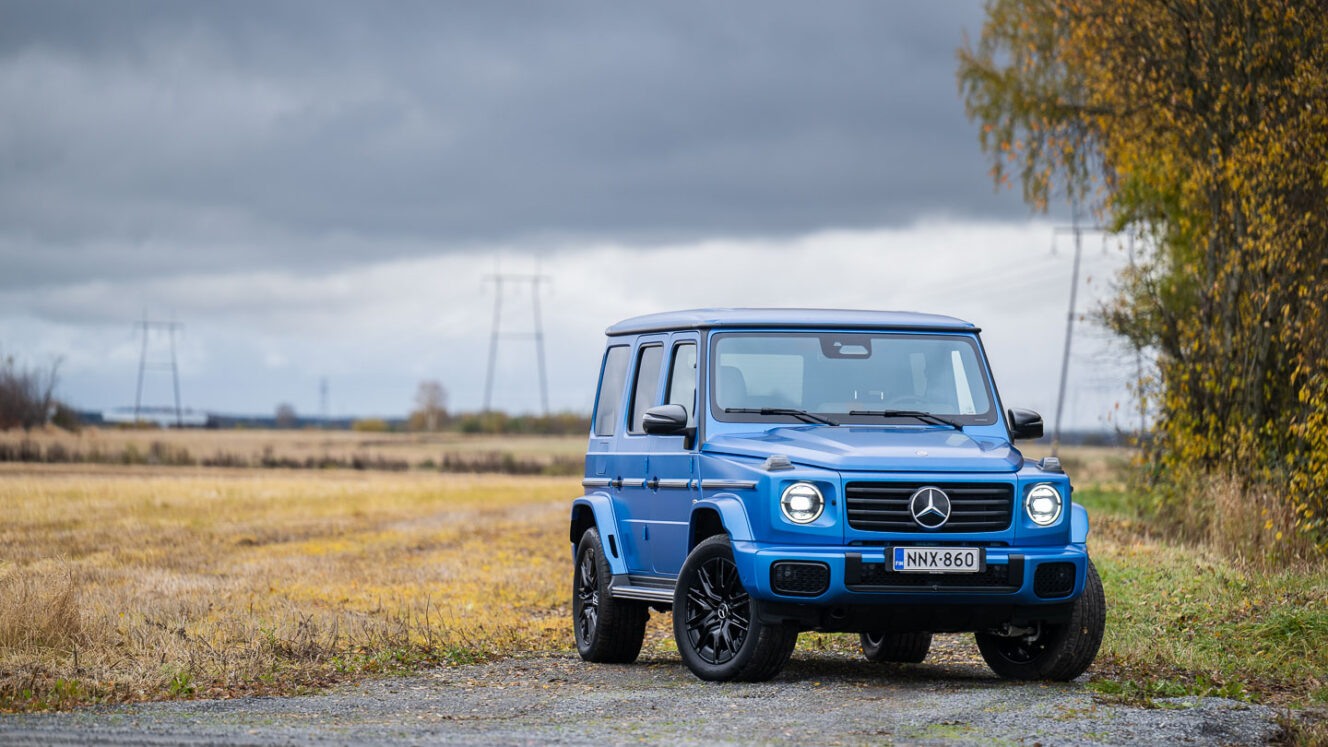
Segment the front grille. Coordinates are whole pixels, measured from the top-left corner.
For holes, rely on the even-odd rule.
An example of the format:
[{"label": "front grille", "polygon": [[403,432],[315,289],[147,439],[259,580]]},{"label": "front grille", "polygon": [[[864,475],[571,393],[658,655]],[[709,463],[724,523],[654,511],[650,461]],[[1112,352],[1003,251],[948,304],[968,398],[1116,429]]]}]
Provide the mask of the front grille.
[{"label": "front grille", "polygon": [[[1006,483],[851,482],[844,487],[849,527],[865,531],[950,533],[1002,531],[1010,526],[1013,506],[1013,485]],[[909,509],[910,497],[923,486],[938,487],[946,493],[951,503],[951,513],[945,524],[937,530],[925,530],[915,522]]]},{"label": "front grille", "polygon": [[895,572],[888,563],[861,562],[861,555],[849,554],[846,558],[845,585],[852,589],[864,591],[913,591],[917,590],[978,591],[1015,591],[1023,584],[1024,562],[1022,555],[1010,555],[1008,564],[991,564],[979,573],[947,574],[935,573]]},{"label": "front grille", "polygon": [[779,561],[771,565],[771,586],[775,593],[798,596],[812,596],[819,595],[827,589],[829,584],[829,568],[825,563],[813,562]]},{"label": "front grille", "polygon": [[1062,597],[1071,593],[1074,588],[1076,577],[1076,570],[1073,563],[1061,562],[1039,564],[1035,572],[1034,587],[1037,597],[1046,598]]}]

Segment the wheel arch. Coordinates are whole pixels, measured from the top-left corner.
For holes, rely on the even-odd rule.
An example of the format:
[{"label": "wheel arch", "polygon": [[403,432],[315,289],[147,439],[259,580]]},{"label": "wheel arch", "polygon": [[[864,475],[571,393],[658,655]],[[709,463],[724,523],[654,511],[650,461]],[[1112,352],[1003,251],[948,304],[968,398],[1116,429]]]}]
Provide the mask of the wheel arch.
[{"label": "wheel arch", "polygon": [[720,494],[697,502],[693,507],[689,520],[688,547],[689,553],[697,544],[710,537],[719,534],[727,534],[733,541],[751,541],[752,535],[745,508],[739,499],[731,494]]},{"label": "wheel arch", "polygon": [[588,504],[579,502],[573,505],[570,526],[570,541],[575,545],[588,529],[597,526],[593,510]]},{"label": "wheel arch", "polygon": [[574,500],[572,507],[569,525],[569,534],[574,556],[576,551],[576,545],[586,530],[593,527],[598,531],[605,550],[604,555],[613,574],[626,574],[628,570],[623,553],[621,539],[619,538],[611,501],[606,495],[596,493],[583,496]]}]

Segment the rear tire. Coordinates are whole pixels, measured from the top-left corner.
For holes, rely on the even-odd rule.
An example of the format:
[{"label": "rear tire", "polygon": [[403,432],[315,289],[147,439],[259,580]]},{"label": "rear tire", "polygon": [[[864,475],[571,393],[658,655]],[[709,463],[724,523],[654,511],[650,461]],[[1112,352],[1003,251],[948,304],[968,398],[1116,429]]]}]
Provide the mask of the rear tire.
[{"label": "rear tire", "polygon": [[583,535],[577,546],[573,588],[573,620],[578,652],[585,661],[603,663],[630,663],[636,660],[642,647],[649,612],[646,603],[613,598],[609,590],[612,573],[604,554],[599,535],[595,528],[589,528]]},{"label": "rear tire", "polygon": [[983,657],[994,672],[1007,679],[1069,681],[1084,673],[1092,663],[1100,647],[1105,627],[1105,594],[1094,564],[1089,559],[1084,592],[1075,600],[1069,623],[1056,625],[1043,624],[1036,636],[1008,637],[977,633],[976,640]]},{"label": "rear tire", "polygon": [[867,660],[877,662],[922,663],[928,654],[932,639],[932,634],[928,632],[916,633],[897,633],[865,632],[860,634],[861,650]]},{"label": "rear tire", "polygon": [[741,583],[727,535],[716,535],[704,540],[693,549],[682,566],[675,589],[673,615],[675,639],[683,661],[698,678],[711,681],[765,681],[778,674],[790,657],[796,645],[797,631],[786,626],[761,624],[756,613],[760,601],[751,598]]}]

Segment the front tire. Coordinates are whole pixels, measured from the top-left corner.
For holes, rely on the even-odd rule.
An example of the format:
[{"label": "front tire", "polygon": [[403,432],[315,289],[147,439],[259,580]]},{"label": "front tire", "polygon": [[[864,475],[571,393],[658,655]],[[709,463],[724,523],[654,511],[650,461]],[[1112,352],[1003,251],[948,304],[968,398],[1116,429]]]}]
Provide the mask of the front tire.
[{"label": "front tire", "polygon": [[758,602],[752,599],[742,585],[727,535],[718,535],[705,539],[693,549],[682,566],[675,589],[673,615],[675,639],[683,661],[698,678],[711,681],[765,681],[778,674],[790,657],[797,641],[797,631],[787,626],[762,624],[756,614]]},{"label": "front tire", "polygon": [[603,663],[630,663],[636,660],[642,647],[649,613],[647,604],[612,597],[609,588],[612,576],[597,529],[591,528],[586,530],[577,546],[573,588],[573,620],[578,652],[585,661]]},{"label": "front tire", "polygon": [[932,634],[928,632],[916,633],[899,633],[865,632],[860,634],[861,651],[867,660],[874,662],[922,663],[928,654],[932,639]]},{"label": "front tire", "polygon": [[1069,623],[1056,625],[1042,624],[1038,633],[1033,636],[1007,637],[981,633],[976,634],[976,641],[983,657],[994,672],[1006,679],[1066,681],[1072,680],[1087,670],[1099,650],[1105,627],[1105,594],[1094,564],[1089,559],[1084,592],[1075,600]]}]

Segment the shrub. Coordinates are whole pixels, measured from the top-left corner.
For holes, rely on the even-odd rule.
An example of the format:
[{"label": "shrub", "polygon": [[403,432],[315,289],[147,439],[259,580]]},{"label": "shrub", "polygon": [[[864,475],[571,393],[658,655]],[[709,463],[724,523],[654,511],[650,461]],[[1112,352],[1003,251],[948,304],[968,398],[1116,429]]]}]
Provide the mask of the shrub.
[{"label": "shrub", "polygon": [[352,426],[353,430],[359,432],[388,432],[391,428],[385,420],[377,418],[355,420]]}]

